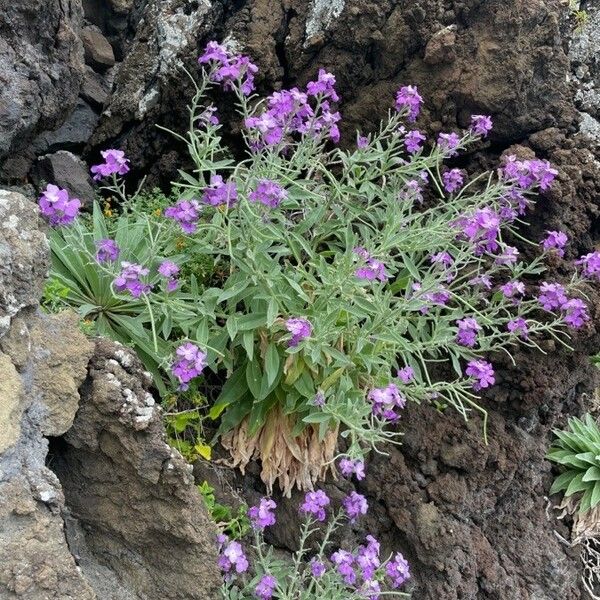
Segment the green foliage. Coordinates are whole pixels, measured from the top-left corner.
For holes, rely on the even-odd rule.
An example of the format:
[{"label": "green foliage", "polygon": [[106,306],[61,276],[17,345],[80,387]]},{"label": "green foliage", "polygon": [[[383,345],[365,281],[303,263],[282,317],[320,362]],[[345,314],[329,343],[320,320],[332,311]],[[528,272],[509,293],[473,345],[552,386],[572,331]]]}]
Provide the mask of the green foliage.
[{"label": "green foliage", "polygon": [[248,509],[246,505],[240,505],[235,513],[230,507],[220,504],[215,497],[215,489],[206,481],[196,486],[203,497],[210,515],[220,528],[221,532],[227,535],[231,539],[240,539],[247,535],[251,528],[250,521],[248,517]]},{"label": "green foliage", "polygon": [[564,467],[563,472],[555,479],[549,494],[564,492],[565,498],[577,494],[582,494],[578,501],[580,514],[586,512],[600,503],[600,429],[594,419],[588,413],[583,421],[575,417],[569,419],[567,431],[555,430],[556,439],[547,456],[548,459]]},{"label": "green foliage", "polygon": [[69,295],[69,287],[65,286],[57,278],[48,279],[44,287],[41,303],[42,308],[51,313],[58,312],[68,306],[67,299]]}]

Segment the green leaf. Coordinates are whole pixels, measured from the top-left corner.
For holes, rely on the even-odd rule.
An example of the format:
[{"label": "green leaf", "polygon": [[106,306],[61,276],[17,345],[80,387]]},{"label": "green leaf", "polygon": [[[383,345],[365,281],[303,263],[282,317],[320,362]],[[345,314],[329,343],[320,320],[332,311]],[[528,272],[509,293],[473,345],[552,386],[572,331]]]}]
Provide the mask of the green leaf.
[{"label": "green leaf", "polygon": [[253,361],[249,361],[246,366],[246,380],[248,388],[255,399],[260,399],[261,395],[261,389],[262,371],[258,359]]},{"label": "green leaf", "polygon": [[594,486],[591,498],[591,508],[593,508],[600,503],[600,481],[596,481],[595,485]]},{"label": "green leaf", "polygon": [[582,478],[582,482],[596,481],[600,480],[600,469],[596,466],[591,466],[585,473]]},{"label": "green leaf", "polygon": [[269,299],[267,314],[267,327],[272,327],[279,313],[279,307],[274,298]]},{"label": "green leaf", "polygon": [[583,481],[583,474],[579,473],[572,479],[567,488],[564,495],[568,497],[578,492],[583,491],[590,485]]},{"label": "green leaf", "polygon": [[246,352],[249,361],[253,361],[254,351],[254,335],[252,331],[245,331],[242,335],[242,344]]},{"label": "green leaf", "polygon": [[271,386],[277,377],[279,373],[280,369],[280,356],[276,345],[271,342],[268,346],[265,356],[265,373],[266,371],[268,385]]},{"label": "green leaf", "polygon": [[209,417],[214,420],[221,414],[226,407],[241,400],[243,396],[247,393],[248,387],[246,381],[246,364],[244,362],[227,380],[223,386],[219,395],[215,403],[209,413]]},{"label": "green leaf", "polygon": [[551,495],[563,490],[566,489],[573,479],[577,474],[577,471],[566,471],[557,477],[554,481],[551,487],[549,494]]}]

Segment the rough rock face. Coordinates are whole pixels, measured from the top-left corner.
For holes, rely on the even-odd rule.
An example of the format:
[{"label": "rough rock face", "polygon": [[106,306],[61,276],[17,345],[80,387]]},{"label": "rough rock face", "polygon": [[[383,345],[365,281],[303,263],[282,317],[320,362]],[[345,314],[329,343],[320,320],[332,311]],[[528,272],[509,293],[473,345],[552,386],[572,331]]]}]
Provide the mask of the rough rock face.
[{"label": "rough rock face", "polygon": [[0,159],[16,148],[22,148],[37,132],[56,129],[65,119],[76,102],[83,74],[83,49],[78,33],[82,23],[83,14],[80,0],[1,0],[0,5],[0,78]]},{"label": "rough rock face", "polygon": [[58,479],[45,465],[48,443],[42,433],[62,434],[71,426],[77,407],[77,387],[84,378],[92,346],[77,329],[77,317],[69,313],[51,316],[37,315],[30,312],[16,317],[8,334],[0,340],[0,463],[0,597],[4,599],[43,600],[51,598],[70,600],[94,600],[96,596],[83,577],[67,545],[61,513],[64,507],[64,499]]},{"label": "rough rock face", "polygon": [[[190,466],[166,444],[159,410],[147,390],[151,379],[131,352],[107,340],[99,340],[90,365],[89,376],[83,387],[80,408],[72,427],[53,452],[53,468],[59,476],[71,514],[83,526],[83,532],[70,537],[70,545],[81,558],[80,565],[101,600],[119,600],[130,597],[151,600],[209,600],[216,599],[220,583],[215,545],[216,527],[207,515],[202,498],[195,488]],[[108,585],[99,564],[110,569],[118,583],[102,592],[98,585]]]},{"label": "rough rock face", "polygon": [[48,267],[48,245],[45,237],[38,229],[38,209],[23,195],[5,190],[0,190],[0,337],[8,330],[11,318],[23,308],[36,305],[41,295],[45,274]]}]

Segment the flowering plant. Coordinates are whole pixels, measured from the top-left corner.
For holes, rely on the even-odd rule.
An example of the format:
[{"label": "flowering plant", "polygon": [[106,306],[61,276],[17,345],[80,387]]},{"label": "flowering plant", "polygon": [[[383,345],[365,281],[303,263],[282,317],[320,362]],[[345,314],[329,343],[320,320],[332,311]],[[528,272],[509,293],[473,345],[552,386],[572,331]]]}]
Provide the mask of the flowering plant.
[{"label": "flowering plant", "polygon": [[[368,136],[358,134],[355,148],[340,149],[335,76],[323,70],[304,89],[281,90],[262,100],[252,95],[256,67],[247,59],[212,41],[201,58],[202,71],[190,109],[190,131],[179,138],[186,144],[195,167],[175,184],[181,198],[156,219],[137,213],[118,176],[128,169],[124,155],[109,150],[94,172],[98,178],[112,177],[111,192],[122,197],[140,247],[132,247],[127,224],[117,227],[116,247],[94,233],[97,249],[95,268],[108,276],[107,302],[117,301],[136,316],[127,321],[131,335],[146,338],[135,346],[183,390],[202,381],[200,375],[210,369],[226,380],[208,414],[221,422],[218,433],[240,468],[253,458],[262,459],[262,476],[269,487],[277,480],[288,493],[293,485],[308,489],[333,465],[339,433],[348,440],[344,474],[360,476],[363,453],[399,435],[389,425],[398,420],[406,401],[447,403],[466,417],[472,408],[486,414],[479,404],[479,392],[496,383],[489,354],[521,344],[541,349],[536,340],[546,335],[566,344],[565,326],[581,327],[588,318],[584,302],[576,296],[578,276],[566,283],[544,282],[537,288],[547,252],[562,256],[567,240],[563,232],[549,232],[536,259],[526,263],[509,240],[522,239],[517,228],[536,191],[548,189],[557,173],[547,161],[507,157],[496,173],[482,174],[468,181],[461,169],[448,169],[443,162],[490,133],[491,118],[475,114],[468,131],[441,133],[426,153],[423,134],[404,125],[417,120],[422,100],[415,86],[404,86],[379,130]],[[234,95],[241,118],[246,157],[236,162],[223,143],[215,107],[205,104],[206,89],[220,85]],[[196,256],[209,256],[221,273],[221,279],[200,288],[193,280],[184,291],[177,268]],[[582,258],[583,276],[598,277],[596,253]],[[78,234],[63,234],[61,252],[77,253]],[[85,241],[89,265],[93,251],[91,238]],[[185,239],[185,252],[177,255],[178,239]],[[54,222],[65,225],[65,211]]]},{"label": "flowering plant", "polygon": [[[262,600],[378,600],[384,597],[406,598],[410,595],[397,590],[410,578],[409,565],[400,552],[382,561],[379,541],[371,535],[366,535],[366,543],[352,550],[338,549],[332,553],[332,535],[348,521],[353,522],[368,511],[368,504],[365,497],[355,491],[345,498],[339,510],[327,515],[332,500],[321,490],[307,493],[299,510],[303,516],[298,549],[291,561],[275,558],[272,547],[265,545],[263,531],[276,523],[276,504],[272,499],[264,498],[248,511],[254,532],[253,553],[256,557],[253,569],[240,541],[232,541],[225,535],[219,535],[219,565],[224,574],[223,598],[227,600],[257,599]],[[320,524],[327,522],[323,529]]]}]

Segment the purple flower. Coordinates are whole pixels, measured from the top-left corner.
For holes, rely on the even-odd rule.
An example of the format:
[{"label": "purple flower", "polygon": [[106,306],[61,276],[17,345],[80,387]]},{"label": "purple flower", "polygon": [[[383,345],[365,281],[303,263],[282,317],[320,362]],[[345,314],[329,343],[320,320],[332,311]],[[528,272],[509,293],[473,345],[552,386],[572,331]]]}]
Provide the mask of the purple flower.
[{"label": "purple flower", "polygon": [[236,202],[237,198],[237,188],[235,182],[224,182],[222,176],[218,175],[212,175],[210,182],[210,186],[204,189],[202,200],[206,203],[213,206],[218,206],[225,205],[230,206]]},{"label": "purple flower", "polygon": [[201,374],[206,364],[206,353],[202,351],[194,344],[190,342],[186,342],[176,349],[176,360],[173,364],[171,369],[173,374],[180,383],[179,389],[185,392],[189,387],[189,382]]},{"label": "purple flower", "polygon": [[474,214],[468,217],[459,218],[454,225],[460,230],[459,237],[465,237],[475,245],[475,254],[480,255],[484,252],[492,252],[498,249],[498,244],[497,240],[500,229],[500,219],[498,214],[490,208],[477,209]]},{"label": "purple flower", "polygon": [[259,529],[261,530],[267,527],[275,524],[276,520],[275,514],[272,511],[277,507],[276,502],[269,498],[262,498],[260,501],[258,506],[251,507],[248,511],[248,515],[255,529]]},{"label": "purple flower", "polygon": [[388,562],[386,566],[386,573],[392,581],[391,585],[395,589],[399,587],[410,578],[410,572],[408,563],[404,558],[401,553],[396,553],[394,559]]},{"label": "purple flower", "polygon": [[568,241],[568,236],[564,232],[560,231],[546,231],[547,237],[543,239],[541,243],[545,251],[550,251],[551,249],[555,249],[557,254],[561,257],[565,256],[564,255],[564,249]]},{"label": "purple flower", "polygon": [[491,279],[488,275],[482,274],[484,275],[479,275],[469,280],[469,284],[476,286],[480,286],[488,290],[492,288],[492,283]]},{"label": "purple flower", "polygon": [[198,61],[201,65],[212,61],[224,63],[228,60],[229,54],[227,48],[223,45],[218,44],[216,41],[209,41],[206,47],[203,55],[199,57]]},{"label": "purple flower", "polygon": [[114,279],[113,284],[116,291],[121,292],[128,291],[133,297],[138,298],[143,294],[147,293],[151,290],[151,286],[142,282],[142,278],[149,274],[149,269],[142,267],[141,265],[124,261],[121,264],[122,269],[119,275]]},{"label": "purple flower", "polygon": [[326,518],[326,513],[325,508],[330,504],[330,500],[324,491],[319,490],[315,492],[308,492],[305,496],[304,501],[300,508],[301,513],[314,515],[317,521],[323,522]]},{"label": "purple flower", "polygon": [[377,280],[384,282],[388,280],[388,276],[385,270],[385,266],[382,262],[375,259],[369,258],[364,266],[360,267],[355,270],[355,276],[362,280],[372,281]]},{"label": "purple flower", "polygon": [[473,387],[476,391],[480,391],[481,389],[489,387],[495,383],[495,378],[493,366],[488,362],[484,360],[472,360],[467,364],[466,374],[475,379]]},{"label": "purple flower", "polygon": [[184,232],[188,234],[193,234],[196,230],[200,212],[201,210],[200,206],[196,200],[180,200],[175,205],[165,209],[165,216],[178,222]]},{"label": "purple flower", "polygon": [[512,281],[500,286],[500,290],[506,298],[514,298],[517,296],[523,296],[525,293],[525,287],[523,282],[519,281]]},{"label": "purple flower", "polygon": [[277,584],[276,578],[270,575],[266,574],[260,580],[255,589],[255,595],[261,600],[270,600],[272,597]]},{"label": "purple flower", "polygon": [[339,462],[339,467],[341,472],[344,477],[350,477],[355,474],[358,481],[365,479],[365,468],[363,460],[353,460],[344,456]]},{"label": "purple flower", "polygon": [[309,82],[307,85],[306,90],[307,95],[316,97],[319,96],[322,98],[328,98],[335,102],[339,101],[339,97],[334,88],[336,81],[335,76],[324,69],[320,67],[318,74],[318,80]]},{"label": "purple flower", "polygon": [[263,179],[258,184],[255,191],[251,192],[248,197],[251,202],[259,202],[269,207],[274,208],[278,206],[281,202],[287,198],[287,191],[280,185],[274,181]]},{"label": "purple flower", "polygon": [[167,278],[173,277],[179,273],[180,269],[178,265],[171,261],[166,261],[162,262],[158,268],[158,272],[163,276]]},{"label": "purple flower", "polygon": [[514,183],[519,187],[523,189],[530,189],[538,185],[541,190],[549,189],[558,172],[556,169],[552,168],[549,162],[537,159],[529,160],[519,160],[513,155],[509,155],[500,171],[502,178]]},{"label": "purple flower", "polygon": [[211,105],[206,108],[198,117],[198,120],[202,123],[206,125],[219,125],[219,118],[215,113],[217,112],[217,108]]},{"label": "purple flower", "polygon": [[493,125],[492,120],[490,116],[480,115],[472,115],[471,118],[470,132],[474,135],[486,137],[492,129]]},{"label": "purple flower", "polygon": [[407,181],[405,185],[398,195],[398,200],[404,202],[414,202],[423,203],[423,191],[422,182],[415,179]]},{"label": "purple flower", "polygon": [[565,323],[573,328],[579,328],[583,326],[585,322],[589,320],[589,316],[587,312],[587,306],[581,299],[575,298],[567,301],[561,306],[561,310],[565,313],[564,318]]},{"label": "purple flower", "polygon": [[116,242],[111,239],[103,239],[95,242],[97,250],[96,256],[96,260],[101,263],[106,262],[113,262],[117,260],[120,254],[120,250],[117,245]]},{"label": "purple flower", "polygon": [[477,342],[477,332],[481,330],[481,327],[474,318],[466,318],[457,321],[458,329],[456,340],[458,344],[468,347],[474,347]]},{"label": "purple flower", "polygon": [[437,141],[438,145],[443,152],[446,157],[451,157],[457,155],[456,149],[460,143],[460,138],[458,134],[454,132],[448,134],[444,133],[439,133]]},{"label": "purple flower", "polygon": [[233,54],[223,45],[219,45],[216,41],[211,41],[207,45],[203,55],[199,57],[198,62],[202,64],[210,63],[213,69],[211,73],[211,80],[222,84],[224,90],[232,90],[235,82],[240,82],[240,89],[244,95],[249,95],[254,88],[254,76],[259,69],[251,62],[247,56]]},{"label": "purple flower", "polygon": [[372,413],[390,421],[394,421],[400,418],[400,415],[395,412],[395,408],[403,409],[406,403],[406,399],[395,384],[391,383],[383,388],[376,388],[370,391],[367,398],[372,402]]},{"label": "purple flower", "polygon": [[179,284],[179,280],[176,278],[171,278],[167,280],[166,289],[169,293],[174,291],[178,288]]},{"label": "purple flower", "polygon": [[443,251],[434,254],[430,256],[430,262],[433,264],[441,264],[447,267],[451,266],[454,261],[451,255],[447,251]]},{"label": "purple flower", "polygon": [[409,153],[414,154],[420,151],[422,142],[427,138],[419,131],[417,130],[413,130],[408,132],[404,141],[406,149]]},{"label": "purple flower", "polygon": [[423,100],[418,91],[417,87],[409,85],[410,86],[404,86],[399,89],[396,95],[396,101],[395,106],[397,111],[400,112],[407,108],[408,111],[407,120],[410,122],[414,122],[419,114]]},{"label": "purple flower", "polygon": [[596,251],[595,252],[589,253],[579,258],[575,263],[577,265],[583,265],[583,275],[588,278],[594,278],[600,281],[600,252]]},{"label": "purple flower", "polygon": [[377,570],[380,565],[380,557],[379,559],[380,546],[379,542],[371,535],[366,535],[367,545],[362,545],[359,547],[358,554],[355,561],[361,570],[361,574],[364,580],[370,580],[374,578]]},{"label": "purple flower", "polygon": [[357,142],[357,148],[362,150],[363,149],[367,148],[369,144],[369,140],[368,137],[362,136],[359,134],[357,134],[357,139],[356,144]]},{"label": "purple flower", "polygon": [[456,168],[446,172],[442,176],[442,178],[445,190],[449,193],[452,193],[461,188],[463,184],[464,180],[462,170]]},{"label": "purple flower", "polygon": [[544,309],[549,310],[553,310],[559,308],[567,302],[566,292],[563,286],[557,283],[552,283],[542,282],[540,289],[540,295],[538,296],[538,300]]},{"label": "purple flower", "polygon": [[510,246],[505,246],[505,247],[501,254],[498,255],[495,260],[496,263],[502,265],[509,265],[514,264],[518,261],[519,252],[516,247]]},{"label": "purple flower", "polygon": [[46,217],[51,226],[63,226],[71,224],[78,215],[81,204],[80,200],[76,198],[70,199],[66,190],[52,184],[48,184],[40,197],[38,202],[41,214]]},{"label": "purple flower", "polygon": [[312,404],[317,407],[323,407],[325,404],[325,395],[323,391],[319,390],[313,399]]},{"label": "purple flower", "polygon": [[93,179],[98,180],[114,174],[125,175],[129,170],[129,159],[125,158],[124,151],[113,149],[100,152],[105,161],[104,163],[92,166],[90,170],[94,175]]},{"label": "purple flower", "polygon": [[319,561],[315,558],[313,558],[310,563],[310,567],[313,577],[318,578],[322,577],[326,571],[326,567],[323,562]]},{"label": "purple flower", "polygon": [[368,503],[365,497],[357,492],[353,491],[348,496],[343,499],[342,503],[345,511],[351,522],[355,522],[358,517],[367,513],[368,507]]},{"label": "purple flower", "polygon": [[353,585],[356,581],[356,574],[353,568],[354,558],[350,552],[341,549],[331,555],[331,562],[336,565],[337,570],[340,574],[347,585]]},{"label": "purple flower", "polygon": [[507,330],[512,333],[515,333],[524,339],[528,339],[528,327],[527,322],[522,318],[520,317],[515,319],[511,320],[507,323]]},{"label": "purple flower", "polygon": [[381,592],[381,586],[380,582],[375,579],[369,579],[364,581],[359,591],[360,591],[361,597],[367,598],[367,600],[379,600]]},{"label": "purple flower", "polygon": [[229,573],[233,570],[238,573],[242,573],[247,571],[249,564],[242,547],[240,543],[236,541],[229,541],[221,550],[218,565],[224,573]]},{"label": "purple flower", "polygon": [[397,376],[403,383],[407,384],[414,379],[414,369],[408,365],[397,371]]},{"label": "purple flower", "polygon": [[312,325],[307,319],[300,317],[288,318],[285,324],[286,328],[292,335],[292,336],[288,344],[291,348],[297,346],[300,341],[309,337],[312,333]]}]

